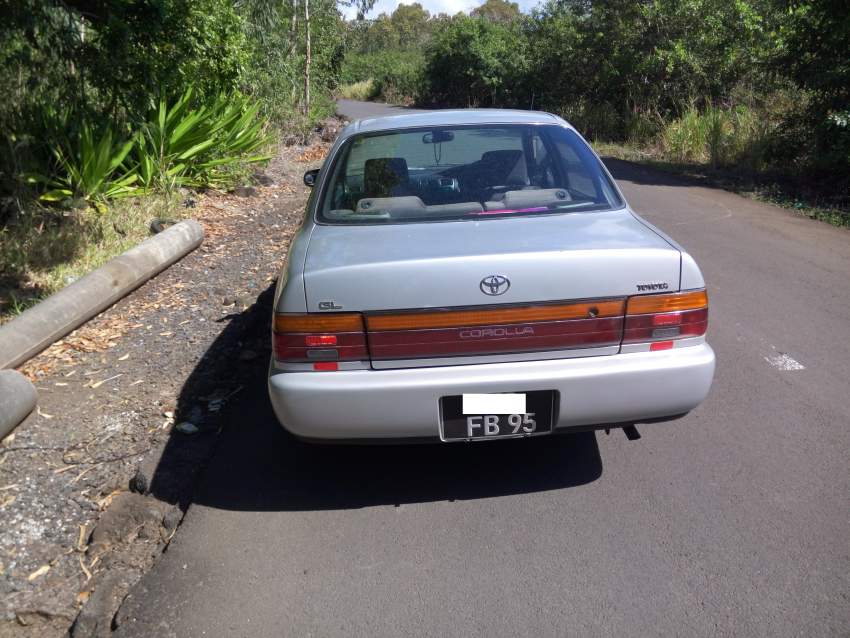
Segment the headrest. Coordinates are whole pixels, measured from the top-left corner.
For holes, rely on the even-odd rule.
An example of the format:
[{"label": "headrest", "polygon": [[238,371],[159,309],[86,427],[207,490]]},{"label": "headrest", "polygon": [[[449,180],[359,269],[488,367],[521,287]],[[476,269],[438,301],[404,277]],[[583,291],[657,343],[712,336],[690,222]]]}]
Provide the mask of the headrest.
[{"label": "headrest", "polygon": [[387,158],[374,158],[366,160],[364,167],[364,188],[367,195],[371,197],[382,197],[390,195],[392,189],[408,181],[409,177],[407,162],[404,158],[394,157]]},{"label": "headrest", "polygon": [[529,184],[526,168],[526,164],[524,160],[522,151],[514,149],[502,149],[484,152],[481,157],[481,163],[504,172],[500,177],[506,184],[523,186]]},{"label": "headrest", "polygon": [[485,151],[481,157],[481,161],[487,163],[498,163],[513,166],[520,158],[522,154],[522,150],[506,149],[500,150]]}]

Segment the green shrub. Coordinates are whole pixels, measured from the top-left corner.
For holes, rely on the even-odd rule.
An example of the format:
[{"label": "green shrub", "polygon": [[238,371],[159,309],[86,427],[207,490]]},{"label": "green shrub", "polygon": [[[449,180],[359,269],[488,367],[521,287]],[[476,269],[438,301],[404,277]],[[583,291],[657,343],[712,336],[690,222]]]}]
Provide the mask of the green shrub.
[{"label": "green shrub", "polygon": [[376,99],[394,104],[410,104],[416,102],[419,97],[425,93],[423,89],[425,80],[421,63],[418,61],[401,64],[391,69],[385,69],[374,78],[371,99]]},{"label": "green shrub", "polygon": [[675,162],[704,161],[705,155],[707,134],[705,122],[698,110],[692,105],[678,118],[667,124],[662,133],[661,143],[665,154]]},{"label": "green shrub", "polygon": [[665,126],[661,136],[662,151],[667,158],[676,162],[705,163],[715,168],[739,165],[753,171],[765,169],[767,162],[767,154],[776,125],[761,112],[746,106],[739,106],[732,108],[709,106],[702,111],[691,105],[682,115]]},{"label": "green shrub", "polygon": [[180,186],[227,188],[236,184],[246,165],[270,159],[262,150],[272,142],[265,119],[259,116],[260,104],[238,93],[220,96],[193,107],[194,90],[190,88],[172,103],[161,97],[158,107],[133,135],[122,137],[114,125],[107,123],[98,129],[88,121],[78,124],[79,133],[54,138],[61,141],[50,146],[54,161],[43,174],[31,173],[25,176],[28,183],[37,188],[41,201],[57,203],[77,199],[101,209],[105,201],[152,191],[168,191]]},{"label": "green shrub", "polygon": [[705,153],[708,157],[712,168],[717,168],[720,164],[724,164],[731,155],[731,151],[735,143],[735,132],[729,113],[719,108],[709,107],[701,117],[704,131],[706,149]]},{"label": "green shrub", "polygon": [[343,86],[339,95],[349,99],[386,101],[391,103],[408,104],[427,94],[423,73],[424,57],[420,51],[382,51],[363,54],[351,54],[346,58],[341,75]]},{"label": "green shrub", "polygon": [[527,53],[528,43],[517,23],[502,24],[485,19],[458,15],[436,33],[426,52],[425,76],[429,87],[430,97],[438,104],[467,107],[482,106],[509,106],[527,103],[523,87],[530,69]]},{"label": "green shrub", "polygon": [[49,189],[40,196],[43,201],[54,202],[79,198],[100,209],[106,200],[135,195],[138,191],[136,184],[138,175],[134,169],[127,169],[123,164],[134,144],[133,140],[123,140],[108,123],[97,134],[91,124],[83,123],[78,135],[65,140],[53,149],[57,165],[57,173],[55,177],[30,176],[30,181],[43,183]]},{"label": "green shrub", "polygon": [[625,139],[631,144],[637,145],[651,143],[655,142],[663,129],[664,122],[660,115],[641,112],[634,112],[625,118],[624,128],[625,130]]},{"label": "green shrub", "polygon": [[142,126],[136,138],[135,156],[140,184],[147,190],[169,190],[177,186],[191,186],[225,188],[233,185],[235,181],[234,168],[244,164],[267,160],[268,156],[256,153],[271,142],[265,131],[265,121],[258,117],[259,104],[240,94],[220,95],[208,104],[191,108],[193,92],[190,88],[170,106],[165,98],[161,99],[158,108]]},{"label": "green shrub", "polygon": [[588,139],[602,141],[622,140],[625,136],[624,130],[625,126],[623,118],[612,105],[605,103],[594,104],[584,99],[560,108],[558,112],[584,136]]}]

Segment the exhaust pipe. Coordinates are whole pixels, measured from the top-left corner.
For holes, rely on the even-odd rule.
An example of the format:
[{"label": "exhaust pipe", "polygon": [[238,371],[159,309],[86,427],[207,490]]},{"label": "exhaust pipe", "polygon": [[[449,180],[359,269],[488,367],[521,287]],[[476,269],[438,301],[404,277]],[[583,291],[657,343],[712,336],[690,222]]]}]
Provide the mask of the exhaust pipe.
[{"label": "exhaust pipe", "polygon": [[641,438],[641,436],[634,424],[622,427],[622,429],[626,436],[629,441],[633,441],[637,440]]}]

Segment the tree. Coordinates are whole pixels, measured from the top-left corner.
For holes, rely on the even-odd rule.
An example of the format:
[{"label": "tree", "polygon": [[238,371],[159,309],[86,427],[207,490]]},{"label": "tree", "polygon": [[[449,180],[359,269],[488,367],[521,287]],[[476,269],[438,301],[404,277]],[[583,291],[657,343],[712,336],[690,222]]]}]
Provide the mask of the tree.
[{"label": "tree", "polygon": [[797,83],[813,92],[821,109],[850,110],[850,20],[847,2],[843,0],[804,1],[800,0],[777,0],[778,7],[784,15],[779,34],[780,46],[775,61],[778,70],[788,72]]},{"label": "tree", "polygon": [[304,0],[305,43],[305,56],[304,79],[304,92],[303,111],[306,116],[309,112],[310,104],[310,82],[311,50],[311,36],[310,25],[309,0]]},{"label": "tree", "polygon": [[497,106],[527,104],[522,88],[528,70],[526,62],[525,41],[519,28],[481,18],[458,16],[450,21],[444,29],[436,33],[427,51],[426,74],[434,100],[449,105],[472,106],[488,105]]},{"label": "tree", "polygon": [[491,21],[506,24],[513,22],[519,19],[521,15],[518,3],[507,0],[486,0],[485,3],[473,9],[470,16],[484,18]]},{"label": "tree", "polygon": [[430,35],[429,12],[418,3],[414,3],[409,5],[399,4],[390,17],[391,26],[395,33],[398,45],[401,49],[421,48]]},{"label": "tree", "polygon": [[783,128],[784,139],[777,152],[786,159],[808,148],[808,163],[820,171],[837,176],[847,189],[850,172],[850,22],[847,12],[847,3],[843,0],[806,1],[802,0],[776,0],[783,17],[779,31],[779,46],[773,63],[778,73],[786,73],[797,83],[811,93],[812,98],[809,106],[801,116],[788,118]]}]

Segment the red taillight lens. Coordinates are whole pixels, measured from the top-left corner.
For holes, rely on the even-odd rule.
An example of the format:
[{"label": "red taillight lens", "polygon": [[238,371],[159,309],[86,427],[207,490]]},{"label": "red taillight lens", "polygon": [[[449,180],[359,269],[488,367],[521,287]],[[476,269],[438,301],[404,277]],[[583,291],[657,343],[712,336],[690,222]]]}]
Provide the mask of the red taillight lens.
[{"label": "red taillight lens", "polygon": [[654,342],[650,344],[650,351],[658,351],[672,349],[674,346],[674,341],[670,340],[668,341],[660,341]]},{"label": "red taillight lens", "polygon": [[354,313],[312,314],[280,314],[275,316],[274,327],[274,350],[276,360],[283,362],[328,362],[314,365],[314,370],[336,370],[337,366],[329,364],[330,362],[364,360],[369,358],[362,316]]},{"label": "red taillight lens", "polygon": [[[707,329],[708,313],[708,300],[705,290],[681,293],[654,295],[645,295],[633,297],[628,300],[623,343],[666,342],[677,339],[704,335]],[[666,346],[653,349],[666,349]]]},{"label": "red taillight lens", "polygon": [[652,315],[652,324],[655,326],[662,326],[679,325],[681,322],[681,313],[666,313],[662,314]]}]

